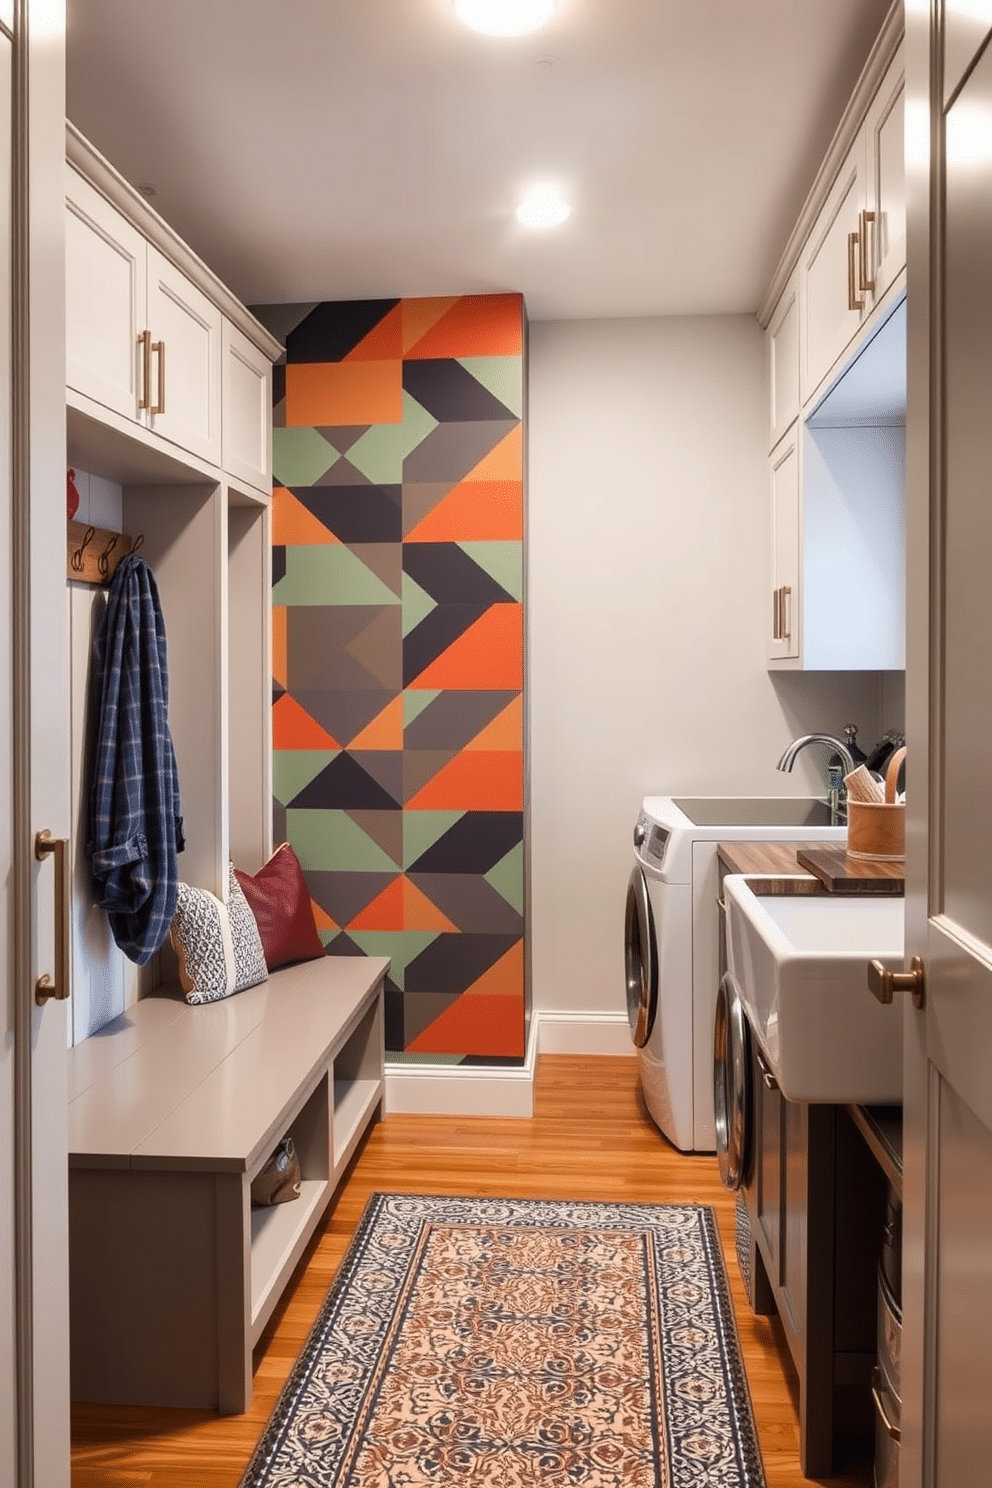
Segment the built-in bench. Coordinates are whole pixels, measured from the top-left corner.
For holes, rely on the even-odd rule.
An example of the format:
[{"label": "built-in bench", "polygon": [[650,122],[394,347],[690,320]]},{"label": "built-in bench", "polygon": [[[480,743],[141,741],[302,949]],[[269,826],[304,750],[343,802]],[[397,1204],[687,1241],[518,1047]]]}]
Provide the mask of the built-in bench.
[{"label": "built-in bench", "polygon": [[[217,1003],[189,1007],[175,988],[147,997],[69,1052],[69,1153],[71,1384],[75,1399],[100,1402],[212,1407],[228,1413],[244,1412],[252,1398],[252,1351],[365,1130],[380,1115],[383,1092],[383,958],[333,957],[276,970],[265,983]],[[302,1166],[301,1197],[269,1208],[251,1208],[249,1185],[283,1137],[291,1134]]]}]

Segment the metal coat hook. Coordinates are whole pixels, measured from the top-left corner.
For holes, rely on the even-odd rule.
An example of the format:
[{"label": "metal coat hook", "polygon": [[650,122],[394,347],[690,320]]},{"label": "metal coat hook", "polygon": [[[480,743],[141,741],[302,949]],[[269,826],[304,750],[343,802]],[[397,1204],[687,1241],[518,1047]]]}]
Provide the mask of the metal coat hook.
[{"label": "metal coat hook", "polygon": [[113,535],[100,555],[98,561],[99,570],[102,577],[107,577],[109,574],[109,559],[118,543],[119,539],[119,535]]},{"label": "metal coat hook", "polygon": [[139,533],[132,543],[130,550],[130,554],[136,554],[142,546],[144,541],[144,533]]},{"label": "metal coat hook", "polygon": [[72,552],[71,559],[71,566],[75,572],[82,572],[83,568],[83,554],[95,535],[95,527],[91,525],[87,527],[86,532],[79,547]]}]

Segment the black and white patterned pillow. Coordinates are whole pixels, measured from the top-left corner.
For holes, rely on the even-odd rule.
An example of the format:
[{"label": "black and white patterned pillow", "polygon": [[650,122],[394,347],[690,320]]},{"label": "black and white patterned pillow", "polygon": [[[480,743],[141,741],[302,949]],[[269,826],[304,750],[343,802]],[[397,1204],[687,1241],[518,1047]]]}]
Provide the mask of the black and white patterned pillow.
[{"label": "black and white patterned pillow", "polygon": [[211,892],[181,883],[170,934],[178,958],[180,982],[189,1004],[200,1004],[221,999],[267,979],[268,973],[256,920],[234,874],[233,865],[229,868],[228,901],[226,905]]}]

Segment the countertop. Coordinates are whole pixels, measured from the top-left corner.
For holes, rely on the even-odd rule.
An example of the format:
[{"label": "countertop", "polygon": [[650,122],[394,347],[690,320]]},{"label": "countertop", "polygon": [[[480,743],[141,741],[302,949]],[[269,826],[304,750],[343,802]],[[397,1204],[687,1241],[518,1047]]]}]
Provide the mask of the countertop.
[{"label": "countertop", "polygon": [[718,859],[729,873],[759,877],[766,881],[761,884],[762,892],[781,894],[819,894],[827,892],[825,887],[809,870],[799,865],[796,854],[798,850],[813,847],[815,843],[793,842],[719,842]]}]

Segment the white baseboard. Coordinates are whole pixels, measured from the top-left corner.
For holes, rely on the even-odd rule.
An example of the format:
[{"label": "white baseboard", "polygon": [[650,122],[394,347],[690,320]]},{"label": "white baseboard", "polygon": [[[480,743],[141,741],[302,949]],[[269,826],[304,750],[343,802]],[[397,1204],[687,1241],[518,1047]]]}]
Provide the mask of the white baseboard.
[{"label": "white baseboard", "polygon": [[625,1013],[539,1011],[533,1015],[538,1027],[538,1053],[599,1055],[636,1055]]},{"label": "white baseboard", "polygon": [[525,1063],[517,1067],[501,1067],[392,1064],[387,1061],[385,1067],[385,1110],[387,1114],[406,1113],[468,1116],[529,1117],[533,1116],[533,1080],[538,1044],[536,1023],[532,1020]]},{"label": "white baseboard", "polygon": [[522,1066],[510,1068],[391,1063],[385,1065],[385,1112],[390,1113],[509,1117],[531,1117],[533,1113],[533,1078],[538,1053],[635,1056],[626,1014],[580,1012],[564,1013],[541,1011],[532,1016],[526,1059]]}]

